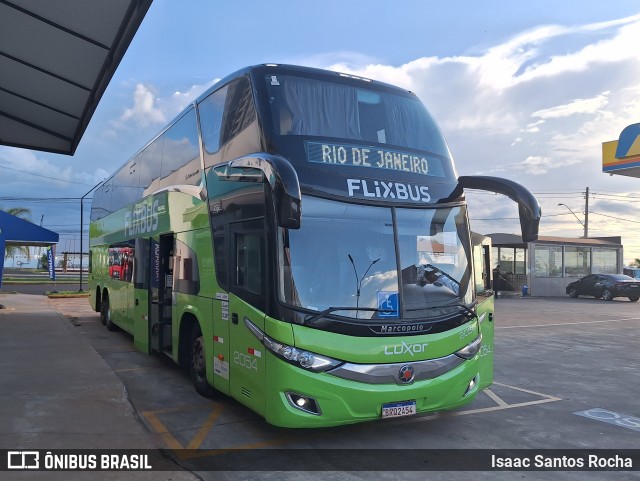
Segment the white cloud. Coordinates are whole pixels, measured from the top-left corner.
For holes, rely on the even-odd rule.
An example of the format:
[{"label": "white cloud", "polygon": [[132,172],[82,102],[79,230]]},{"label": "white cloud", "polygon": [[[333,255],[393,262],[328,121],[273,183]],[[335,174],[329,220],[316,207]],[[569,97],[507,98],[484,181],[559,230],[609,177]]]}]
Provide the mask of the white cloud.
[{"label": "white cloud", "polygon": [[38,182],[42,182],[57,186],[68,186],[70,182],[82,182],[74,173],[73,169],[69,166],[61,166],[61,164],[52,164],[46,157],[47,154],[41,155],[34,151],[23,149],[18,149],[3,147],[0,150],[0,165],[6,168],[1,170],[3,178],[11,178],[11,182],[7,183],[6,187],[10,187],[14,189],[14,193],[20,192],[26,186],[32,185],[35,179],[39,177]]},{"label": "white cloud", "polygon": [[192,102],[206,90],[220,80],[216,78],[204,84],[193,85],[183,92],[179,91],[173,92],[170,96],[159,99],[159,106],[162,111],[166,113],[169,120],[182,111],[186,106]]},{"label": "white cloud", "polygon": [[540,131],[540,126],[544,124],[546,122],[543,120],[539,120],[539,121],[527,124],[525,128],[521,131],[523,132],[532,133],[536,133]]},{"label": "white cloud", "polygon": [[166,118],[162,110],[157,107],[157,100],[151,87],[138,82],[135,88],[133,99],[133,107],[125,109],[119,120],[120,123],[125,123],[130,120],[141,126],[145,127],[151,124],[160,124],[165,122]]},{"label": "white cloud", "polygon": [[530,156],[520,163],[512,165],[513,169],[524,172],[523,173],[536,176],[548,173],[551,169],[556,169],[579,163],[579,160],[572,160],[570,159],[562,161],[556,161],[549,157],[537,156]]},{"label": "white cloud", "polygon": [[591,114],[595,113],[608,105],[608,95],[612,92],[606,91],[595,97],[588,99],[577,99],[567,104],[557,106],[536,111],[531,114],[532,117],[537,117],[541,119],[546,119],[568,117],[577,114]]},{"label": "white cloud", "polygon": [[[356,65],[352,63],[326,63],[326,67],[394,84],[415,92],[425,103],[443,130],[461,175],[496,175],[516,180],[533,191],[572,191],[573,200],[561,199],[579,209],[584,200],[578,193],[588,186],[606,191],[622,192],[637,189],[638,180],[616,176],[612,178],[601,173],[601,143],[617,139],[623,127],[640,121],[640,49],[640,14],[614,21],[572,26],[552,25],[539,27],[515,36],[507,41],[471,55],[444,57],[426,56],[398,66],[367,62]],[[496,214],[508,208],[516,218],[517,209],[499,196],[505,202],[495,202],[488,196],[469,196],[470,218],[510,217]],[[551,217],[541,225],[548,235],[580,235],[580,225],[568,219]],[[631,235],[627,224],[606,223],[608,219],[593,217],[595,235]],[[518,221],[482,221],[475,226],[481,232],[518,232]],[[555,212],[558,198],[540,196],[544,212]],[[602,204],[602,213],[613,212],[613,206]],[[640,253],[640,240],[636,250]]]},{"label": "white cloud", "polygon": [[[574,26],[542,26],[523,33],[474,56],[426,57],[398,66],[366,64],[356,68],[347,64],[330,64],[330,68],[377,79],[412,90],[425,102],[443,129],[458,163],[458,171],[462,173],[486,172],[488,160],[493,172],[505,166],[520,165],[525,173],[535,172],[538,177],[549,170],[584,162],[600,163],[600,145],[603,141],[615,139],[623,127],[640,119],[640,100],[636,81],[640,71],[640,15],[614,21]],[[545,164],[540,160],[513,164],[518,159],[551,159]]]},{"label": "white cloud", "polygon": [[168,122],[185,108],[189,103],[193,101],[203,92],[220,79],[215,79],[203,84],[192,85],[185,91],[176,91],[164,97],[157,96],[155,87],[141,83],[136,84],[133,96],[133,106],[125,109],[117,121],[111,123],[116,127],[122,127],[129,122],[133,122],[140,127],[147,127],[154,124],[160,126]]}]

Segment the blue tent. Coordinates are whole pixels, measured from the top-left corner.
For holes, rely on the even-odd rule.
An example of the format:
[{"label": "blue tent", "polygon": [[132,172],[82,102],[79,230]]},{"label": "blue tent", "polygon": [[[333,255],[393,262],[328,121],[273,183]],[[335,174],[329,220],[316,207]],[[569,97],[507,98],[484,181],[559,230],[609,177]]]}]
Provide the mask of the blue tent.
[{"label": "blue tent", "polygon": [[41,246],[45,247],[55,244],[59,241],[59,234],[38,226],[30,222],[0,210],[0,251],[2,254],[0,257],[0,288],[4,263],[4,254],[6,246]]}]

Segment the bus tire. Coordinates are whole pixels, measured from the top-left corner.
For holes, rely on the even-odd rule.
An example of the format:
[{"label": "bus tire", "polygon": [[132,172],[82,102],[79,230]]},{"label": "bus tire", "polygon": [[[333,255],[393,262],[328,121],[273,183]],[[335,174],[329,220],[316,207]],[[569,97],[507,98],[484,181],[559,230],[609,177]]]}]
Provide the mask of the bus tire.
[{"label": "bus tire", "polygon": [[102,308],[101,311],[103,314],[104,323],[108,331],[113,331],[117,330],[117,326],[112,322],[111,314],[112,316],[109,298],[108,294],[105,294],[102,304]]},{"label": "bus tire", "polygon": [[212,397],[215,393],[215,389],[208,383],[206,373],[206,364],[204,338],[201,332],[200,326],[196,323],[193,327],[190,339],[189,371],[193,386],[198,393],[205,397]]},{"label": "bus tire", "polygon": [[106,325],[106,311],[105,307],[104,302],[108,297],[106,290],[100,299],[99,303],[97,302],[100,315],[101,324]]}]

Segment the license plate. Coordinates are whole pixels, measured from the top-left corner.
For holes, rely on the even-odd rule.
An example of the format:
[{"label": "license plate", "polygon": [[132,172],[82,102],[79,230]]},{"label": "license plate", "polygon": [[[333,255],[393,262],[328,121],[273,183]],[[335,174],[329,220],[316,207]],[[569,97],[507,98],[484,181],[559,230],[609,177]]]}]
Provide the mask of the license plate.
[{"label": "license plate", "polygon": [[416,414],[416,400],[411,400],[413,401],[408,401],[392,403],[383,404],[382,409],[381,418],[390,418],[408,416]]}]

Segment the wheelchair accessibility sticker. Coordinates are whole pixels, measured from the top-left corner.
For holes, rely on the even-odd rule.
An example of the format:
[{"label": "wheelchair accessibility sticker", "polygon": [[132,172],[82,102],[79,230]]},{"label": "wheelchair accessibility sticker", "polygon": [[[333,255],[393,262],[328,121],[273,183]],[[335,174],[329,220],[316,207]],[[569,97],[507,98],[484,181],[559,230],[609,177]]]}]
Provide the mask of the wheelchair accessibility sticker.
[{"label": "wheelchair accessibility sticker", "polygon": [[377,313],[379,318],[398,318],[399,315],[398,310],[399,303],[398,298],[398,291],[377,291],[377,298],[378,308],[382,311]]}]

